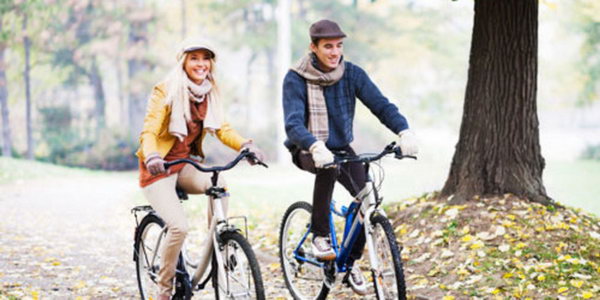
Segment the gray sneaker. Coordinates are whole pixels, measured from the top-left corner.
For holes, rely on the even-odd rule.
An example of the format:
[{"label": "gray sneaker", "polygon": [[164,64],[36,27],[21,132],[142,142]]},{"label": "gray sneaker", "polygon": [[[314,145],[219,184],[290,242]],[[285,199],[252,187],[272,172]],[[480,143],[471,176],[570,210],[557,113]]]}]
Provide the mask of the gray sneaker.
[{"label": "gray sneaker", "polygon": [[363,274],[360,269],[361,268],[357,266],[352,268],[348,277],[348,281],[351,288],[355,293],[359,295],[363,295],[363,296],[367,294],[367,287],[366,280]]},{"label": "gray sneaker", "polygon": [[312,251],[314,256],[319,260],[326,261],[330,261],[336,259],[336,254],[332,248],[331,243],[329,237],[321,236],[314,236],[312,242]]}]

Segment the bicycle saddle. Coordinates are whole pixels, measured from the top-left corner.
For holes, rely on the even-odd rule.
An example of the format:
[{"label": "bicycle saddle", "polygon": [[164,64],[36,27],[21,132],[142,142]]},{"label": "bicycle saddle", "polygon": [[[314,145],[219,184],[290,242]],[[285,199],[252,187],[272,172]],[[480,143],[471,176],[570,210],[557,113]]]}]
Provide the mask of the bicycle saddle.
[{"label": "bicycle saddle", "polygon": [[179,199],[182,200],[188,200],[188,195],[186,191],[181,188],[177,186],[176,188],[176,192]]}]

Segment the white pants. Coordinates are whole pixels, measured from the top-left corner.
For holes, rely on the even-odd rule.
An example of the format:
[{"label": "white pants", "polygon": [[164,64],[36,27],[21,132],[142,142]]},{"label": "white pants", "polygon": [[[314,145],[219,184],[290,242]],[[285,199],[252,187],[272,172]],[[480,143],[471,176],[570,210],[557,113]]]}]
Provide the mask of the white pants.
[{"label": "white pants", "polygon": [[[178,173],[159,180],[143,188],[143,193],[153,208],[157,213],[165,222],[168,230],[166,235],[166,239],[163,244],[161,256],[161,266],[158,276],[158,284],[160,289],[160,293],[170,295],[171,293],[178,257],[185,238],[189,230],[189,226],[181,203],[177,196],[175,188],[178,186],[190,194],[201,194],[211,187],[211,179],[212,173],[208,173],[200,172],[190,165],[185,165],[183,169]],[[213,204],[211,199],[208,206],[208,224],[210,224],[212,218]],[[225,215],[227,214],[228,198],[222,198],[222,203]],[[224,181],[221,177],[219,177],[218,187],[227,187]]]}]

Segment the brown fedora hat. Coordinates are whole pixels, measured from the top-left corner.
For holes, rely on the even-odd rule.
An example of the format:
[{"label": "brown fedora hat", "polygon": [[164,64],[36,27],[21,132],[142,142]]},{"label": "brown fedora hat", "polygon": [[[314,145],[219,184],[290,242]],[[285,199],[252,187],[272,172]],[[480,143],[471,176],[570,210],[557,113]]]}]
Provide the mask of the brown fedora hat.
[{"label": "brown fedora hat", "polygon": [[330,20],[324,19],[313,23],[310,27],[309,32],[311,39],[320,38],[343,38],[347,36],[340,28],[338,24]]}]

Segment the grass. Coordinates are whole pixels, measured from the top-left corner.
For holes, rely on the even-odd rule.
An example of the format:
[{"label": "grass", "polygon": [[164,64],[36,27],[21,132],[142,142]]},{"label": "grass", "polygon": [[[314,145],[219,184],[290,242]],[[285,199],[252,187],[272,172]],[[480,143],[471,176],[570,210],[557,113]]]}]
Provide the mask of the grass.
[{"label": "grass", "polygon": [[544,183],[548,194],[556,200],[567,205],[583,209],[600,216],[600,201],[597,200],[600,195],[600,166],[600,161],[586,160],[579,160],[577,161],[549,161],[543,174]]},{"label": "grass", "polygon": [[[283,165],[272,165],[267,169],[260,167],[253,167],[243,164],[238,168],[224,173],[232,194],[232,208],[243,211],[267,207],[281,214],[289,204],[301,200],[311,202],[314,176],[297,168],[290,163]],[[600,191],[600,161],[581,160],[577,161],[548,161],[543,178],[548,194],[560,203],[600,215],[600,201],[596,200]],[[384,203],[392,203],[411,197],[415,197],[441,188],[448,173],[449,164],[436,160],[421,159],[417,161],[409,160],[398,161],[387,157],[382,163],[385,173],[383,188]],[[7,158],[0,158],[0,185],[16,181],[55,176],[70,176],[104,174],[110,174],[110,172],[92,171],[80,168],[72,168],[31,161]],[[333,197],[340,203],[347,203],[351,196],[338,184]],[[131,172],[131,180],[137,180],[137,172]],[[143,202],[141,195],[135,195],[136,202]],[[189,206],[204,208],[204,202]]]},{"label": "grass", "polygon": [[0,184],[3,184],[46,177],[61,176],[96,175],[97,174],[106,173],[102,171],[94,171],[82,168],[75,168],[55,165],[42,162],[2,157],[0,157]]}]

